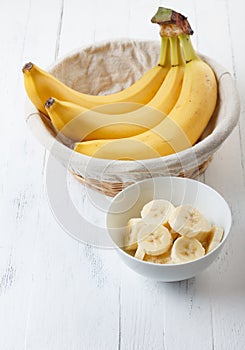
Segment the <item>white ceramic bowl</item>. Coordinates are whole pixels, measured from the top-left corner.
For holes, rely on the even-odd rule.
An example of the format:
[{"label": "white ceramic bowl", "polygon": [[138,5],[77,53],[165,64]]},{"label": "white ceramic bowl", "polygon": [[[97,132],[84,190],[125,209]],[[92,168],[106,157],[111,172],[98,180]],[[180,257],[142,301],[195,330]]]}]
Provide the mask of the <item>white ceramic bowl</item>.
[{"label": "white ceramic bowl", "polygon": [[[230,208],[222,196],[213,189],[202,183],[191,179],[175,177],[156,177],[158,178],[147,179],[136,183],[128,187],[121,192],[113,199],[107,214],[107,229],[121,259],[131,269],[140,274],[153,279],[167,282],[184,280],[193,277],[206,268],[214,261],[219,254],[229,234],[232,221]],[[140,217],[140,212],[143,206],[153,199],[165,199],[170,201],[176,206],[183,204],[190,204],[199,209],[212,224],[224,227],[224,235],[222,240],[218,247],[203,257],[194,261],[176,265],[172,264],[165,265],[152,263],[139,260],[131,256],[122,249],[126,225],[129,219],[135,217]]]}]

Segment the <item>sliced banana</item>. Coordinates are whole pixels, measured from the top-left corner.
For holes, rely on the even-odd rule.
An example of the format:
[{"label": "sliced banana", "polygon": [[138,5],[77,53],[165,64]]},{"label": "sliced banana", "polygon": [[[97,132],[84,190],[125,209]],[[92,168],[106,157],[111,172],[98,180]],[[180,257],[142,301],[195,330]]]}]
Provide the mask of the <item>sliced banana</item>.
[{"label": "sliced banana", "polygon": [[222,227],[218,226],[212,226],[209,222],[198,209],[190,205],[182,205],[176,208],[168,200],[153,200],[144,206],[141,212],[141,218],[133,218],[129,220],[127,227],[125,239],[125,249],[133,256],[138,259],[160,264],[179,264],[195,260],[202,257],[217,247],[223,237],[224,231]]},{"label": "sliced banana", "polygon": [[208,253],[217,247],[221,241],[223,237],[224,231],[222,227],[218,226],[213,226],[212,231],[211,229],[210,236],[211,236],[209,242],[206,253]]},{"label": "sliced banana", "polygon": [[170,215],[171,213],[174,209],[174,207],[170,201],[164,200],[158,199],[160,200],[153,200],[147,203],[143,208],[141,212],[141,216],[146,224],[151,224],[159,225],[163,224],[163,225],[167,223]]},{"label": "sliced banana", "polygon": [[138,246],[138,234],[141,228],[141,227],[145,225],[141,218],[131,218],[128,222],[126,230],[125,243],[125,250],[129,251],[132,250],[136,250]]},{"label": "sliced banana", "polygon": [[[161,225],[157,228],[156,229],[154,224],[152,224],[141,228],[141,229],[138,236],[138,248],[135,256],[139,258],[143,259],[145,254],[155,256],[160,255],[168,251],[172,244],[172,237],[168,229]],[[144,255],[143,252],[145,253]]]},{"label": "sliced banana", "polygon": [[183,263],[195,260],[204,256],[205,254],[205,250],[202,245],[198,240],[194,238],[190,238],[183,236],[178,238],[177,238],[174,243],[171,252],[171,257],[174,263]]},{"label": "sliced banana", "polygon": [[158,256],[145,255],[144,260],[152,263],[163,264],[172,264],[173,262],[171,256],[171,250],[170,248],[167,252]]},{"label": "sliced banana", "polygon": [[135,253],[135,258],[139,259],[140,260],[144,260],[145,255],[145,251],[146,250],[142,249],[139,245]]},{"label": "sliced banana", "polygon": [[211,238],[212,233],[212,229],[210,232],[201,232],[197,235],[195,237],[202,245],[204,248],[206,252]]},{"label": "sliced banana", "polygon": [[201,232],[209,232],[211,229],[211,225],[198,209],[193,207],[190,205],[183,205],[176,208],[170,213],[169,222],[170,226],[174,231],[179,233],[184,236],[189,237],[193,237],[197,236]]},{"label": "sliced banana", "polygon": [[181,237],[181,235],[177,232],[170,228],[170,230],[169,230],[172,236],[173,241],[174,241],[179,237]]},{"label": "sliced banana", "polygon": [[168,222],[167,222],[163,224],[170,232],[171,228],[171,227]]}]

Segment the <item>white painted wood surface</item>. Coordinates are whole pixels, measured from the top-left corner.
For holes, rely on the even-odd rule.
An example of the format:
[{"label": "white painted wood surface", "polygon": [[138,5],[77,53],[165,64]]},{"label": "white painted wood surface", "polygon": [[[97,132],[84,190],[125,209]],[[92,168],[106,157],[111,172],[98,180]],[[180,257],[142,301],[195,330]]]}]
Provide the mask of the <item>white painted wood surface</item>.
[{"label": "white painted wood surface", "polygon": [[[0,350],[84,350],[110,349],[221,350],[245,350],[245,274],[244,269],[245,247],[245,121],[244,103],[245,99],[245,53],[242,36],[245,31],[244,16],[244,2],[240,0],[173,1],[107,0],[102,1],[68,0],[37,1],[31,0],[1,0],[0,5],[0,99],[1,103],[0,178]],[[137,275],[121,264],[114,251],[98,249],[78,242],[65,233],[56,221],[49,206],[45,188],[45,163],[47,156],[44,150],[32,136],[24,122],[24,104],[26,97],[23,87],[21,68],[25,62],[31,60],[43,67],[47,66],[60,56],[82,45],[112,38],[126,37],[158,39],[157,28],[149,22],[159,5],[173,7],[187,15],[195,31],[194,42],[199,51],[212,57],[232,71],[241,95],[242,113],[239,125],[217,154],[201,180],[212,186],[224,196],[232,208],[233,224],[231,236],[220,257],[209,269],[191,280],[168,284],[153,282]],[[71,196],[79,209],[91,220],[104,226],[104,212],[93,206],[93,202],[106,207],[109,201],[98,194],[92,194],[70,177],[69,188]]]}]

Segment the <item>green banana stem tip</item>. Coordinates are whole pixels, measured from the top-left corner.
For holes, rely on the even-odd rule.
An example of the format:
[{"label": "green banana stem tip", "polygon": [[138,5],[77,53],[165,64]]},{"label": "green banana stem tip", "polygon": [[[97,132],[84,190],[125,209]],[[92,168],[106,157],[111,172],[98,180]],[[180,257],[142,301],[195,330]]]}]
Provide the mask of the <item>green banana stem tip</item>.
[{"label": "green banana stem tip", "polygon": [[157,13],[155,14],[151,20],[152,23],[156,23],[160,25],[161,28],[160,33],[161,36],[166,36],[171,37],[178,36],[182,34],[192,35],[194,33],[186,17],[179,13],[171,9],[166,8],[162,7],[159,7]]}]

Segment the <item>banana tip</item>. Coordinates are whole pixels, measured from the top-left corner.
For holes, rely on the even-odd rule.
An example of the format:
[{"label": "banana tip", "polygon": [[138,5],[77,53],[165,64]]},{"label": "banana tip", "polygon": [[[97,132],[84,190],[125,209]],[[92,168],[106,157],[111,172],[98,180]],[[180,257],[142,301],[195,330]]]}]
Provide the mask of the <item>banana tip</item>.
[{"label": "banana tip", "polygon": [[55,99],[51,97],[52,98],[50,98],[46,101],[45,106],[47,108],[49,108],[54,104],[55,100]]},{"label": "banana tip", "polygon": [[31,62],[26,63],[23,67],[22,70],[23,74],[24,73],[27,71],[30,71],[32,69],[33,65],[33,63]]}]

